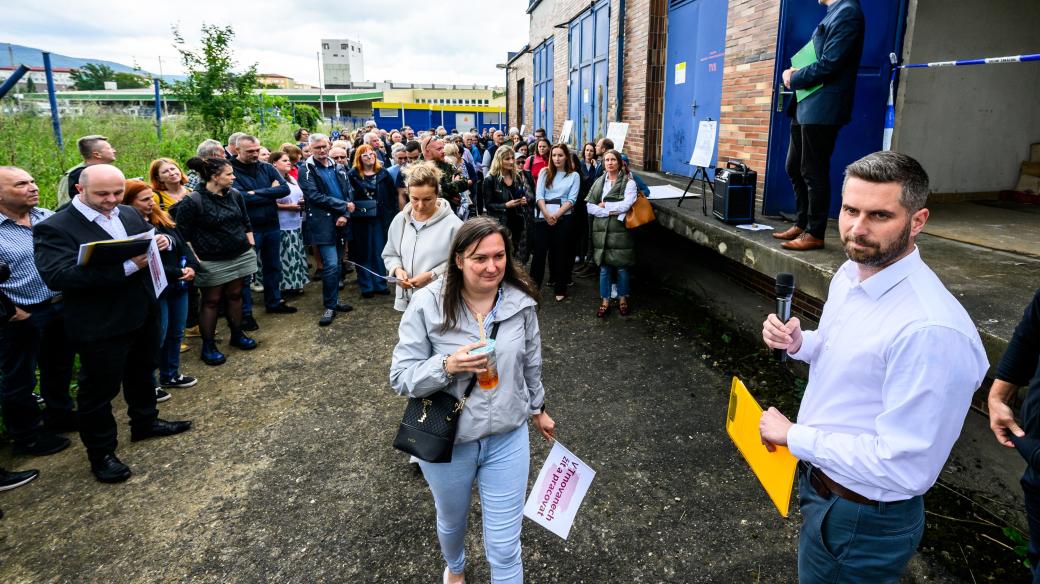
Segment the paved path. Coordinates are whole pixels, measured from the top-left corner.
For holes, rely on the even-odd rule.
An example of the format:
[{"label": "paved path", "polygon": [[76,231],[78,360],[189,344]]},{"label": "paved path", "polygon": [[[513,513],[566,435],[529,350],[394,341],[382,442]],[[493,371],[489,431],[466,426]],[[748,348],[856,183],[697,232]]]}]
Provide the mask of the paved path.
[{"label": "paved path", "polygon": [[[0,582],[439,582],[442,565],[434,529],[434,508],[426,484],[390,445],[404,402],[387,388],[387,372],[398,316],[388,298],[363,301],[353,292],[346,296],[359,308],[323,330],[316,325],[319,290],[310,284],[298,315],[261,318],[260,349],[248,354],[231,349],[227,365],[207,369],[197,360],[198,342],[185,357],[184,372],[202,377],[198,387],[178,391],[160,408],[164,417],[194,419],[196,428],[181,436],[131,444],[123,424],[119,454],[135,474],[123,485],[102,485],[92,479],[81,445],[41,460],[11,459],[5,447],[0,464],[12,468],[40,467],[42,475],[34,484],[0,496],[7,517],[0,523]],[[558,438],[599,472],[567,542],[527,521],[522,534],[527,581],[538,583],[724,582],[794,582],[798,515],[785,520],[777,515],[722,430],[728,380],[702,361],[691,331],[699,311],[664,295],[652,300],[637,288],[632,317],[596,320],[593,282],[580,279],[572,299],[558,304],[551,300],[540,310],[548,403],[559,425]],[[476,503],[467,542],[471,583],[487,582]],[[532,433],[532,481],[549,447]]]}]

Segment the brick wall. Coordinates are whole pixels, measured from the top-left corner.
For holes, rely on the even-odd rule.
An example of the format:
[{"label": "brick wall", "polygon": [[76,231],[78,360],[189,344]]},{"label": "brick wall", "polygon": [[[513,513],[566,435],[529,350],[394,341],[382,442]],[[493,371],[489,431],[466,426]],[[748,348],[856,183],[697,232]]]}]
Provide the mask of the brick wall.
[{"label": "brick wall", "polygon": [[[655,169],[659,166],[664,84],[667,0],[627,0],[626,6],[623,95],[621,120],[630,124],[625,149],[635,167]],[[532,50],[552,36],[554,44],[553,119],[554,123],[553,134],[558,135],[568,115],[568,99],[569,59],[568,28],[555,26],[568,22],[589,7],[589,0],[542,0],[530,15],[528,44]],[[619,0],[611,0],[608,51],[607,121],[617,121],[617,45]],[[514,63],[518,70],[510,72],[510,95],[515,96],[516,79],[525,78],[525,123],[530,131],[534,129],[532,104],[533,76],[531,55],[525,55]],[[514,96],[510,105],[510,124],[517,127]]]},{"label": "brick wall", "polygon": [[[533,104],[532,99],[534,83],[532,54],[528,52],[516,59],[508,68],[509,79],[507,107],[508,117],[508,127],[520,127],[525,124],[529,130],[533,130]],[[517,80],[523,80],[524,90],[524,113],[523,120],[518,120],[517,99]]]},{"label": "brick wall", "polygon": [[760,194],[764,183],[772,94],[773,75],[779,18],[780,0],[730,0],[727,21],[727,33],[719,134],[718,157],[720,166],[728,159],[741,159],[758,172]]}]

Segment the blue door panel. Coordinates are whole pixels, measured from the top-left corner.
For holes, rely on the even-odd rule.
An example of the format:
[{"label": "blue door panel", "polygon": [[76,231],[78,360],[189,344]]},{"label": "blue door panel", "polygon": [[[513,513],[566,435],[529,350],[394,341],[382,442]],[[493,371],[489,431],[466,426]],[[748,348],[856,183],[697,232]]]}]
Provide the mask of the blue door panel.
[{"label": "blue door panel", "polygon": [[572,21],[569,30],[569,44],[570,48],[568,104],[569,118],[574,121],[574,140],[579,144],[597,139],[605,134],[608,109],[608,89],[609,3],[605,0],[599,0],[586,12]]},{"label": "blue door panel", "polygon": [[[836,217],[840,209],[844,168],[858,158],[881,149],[891,65],[889,59],[889,53],[900,54],[906,13],[906,0],[875,2],[860,0],[866,20],[863,56],[859,68],[851,122],[840,130],[831,163],[831,197],[830,216]],[[773,97],[763,201],[763,214],[793,212],[796,208],[794,193],[786,173],[785,165],[790,139],[790,119],[786,112],[778,111],[780,95],[777,88],[783,70],[789,67],[791,56],[806,44],[825,13],[825,8],[798,1],[782,0],[777,49],[778,58],[774,72]],[[791,96],[784,96],[783,108]]]},{"label": "blue door panel", "polygon": [[[664,123],[662,142],[662,168],[668,173],[691,175],[694,169],[687,164],[692,154],[700,121],[708,119],[718,120],[720,116],[725,37],[728,2],[724,0],[688,0],[684,2],[673,1],[669,11]],[[676,76],[685,74],[685,80],[680,84],[676,83]],[[676,71],[676,65],[685,64],[684,73]]]}]

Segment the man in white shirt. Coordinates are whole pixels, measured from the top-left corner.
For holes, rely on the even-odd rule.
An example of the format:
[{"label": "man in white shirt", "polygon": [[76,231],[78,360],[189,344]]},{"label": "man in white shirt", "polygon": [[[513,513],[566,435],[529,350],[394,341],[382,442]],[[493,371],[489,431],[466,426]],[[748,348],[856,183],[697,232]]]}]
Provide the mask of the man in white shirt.
[{"label": "man in white shirt", "polygon": [[877,152],[852,163],[847,167],[838,229],[849,260],[834,274],[818,330],[802,332],[797,317],[784,323],[771,314],[762,326],[765,343],[811,365],[808,385],[795,424],[773,407],[763,414],[759,427],[765,445],[786,445],[799,460],[799,491],[803,523],[799,545],[800,582],[897,582],[924,533],[923,494],[934,484],[961,430],[973,392],[978,388],[988,368],[987,356],[970,317],[921,258],[915,240],[928,220],[928,175],[915,159],[893,152]]}]

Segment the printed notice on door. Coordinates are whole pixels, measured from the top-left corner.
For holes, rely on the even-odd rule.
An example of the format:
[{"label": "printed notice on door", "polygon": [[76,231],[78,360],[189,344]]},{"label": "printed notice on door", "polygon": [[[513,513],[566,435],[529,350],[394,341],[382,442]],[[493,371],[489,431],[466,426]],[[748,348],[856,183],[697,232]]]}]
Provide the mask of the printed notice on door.
[{"label": "printed notice on door", "polygon": [[675,85],[680,85],[685,84],[686,80],[686,67],[687,63],[685,61],[676,64],[674,70],[674,81]]}]

